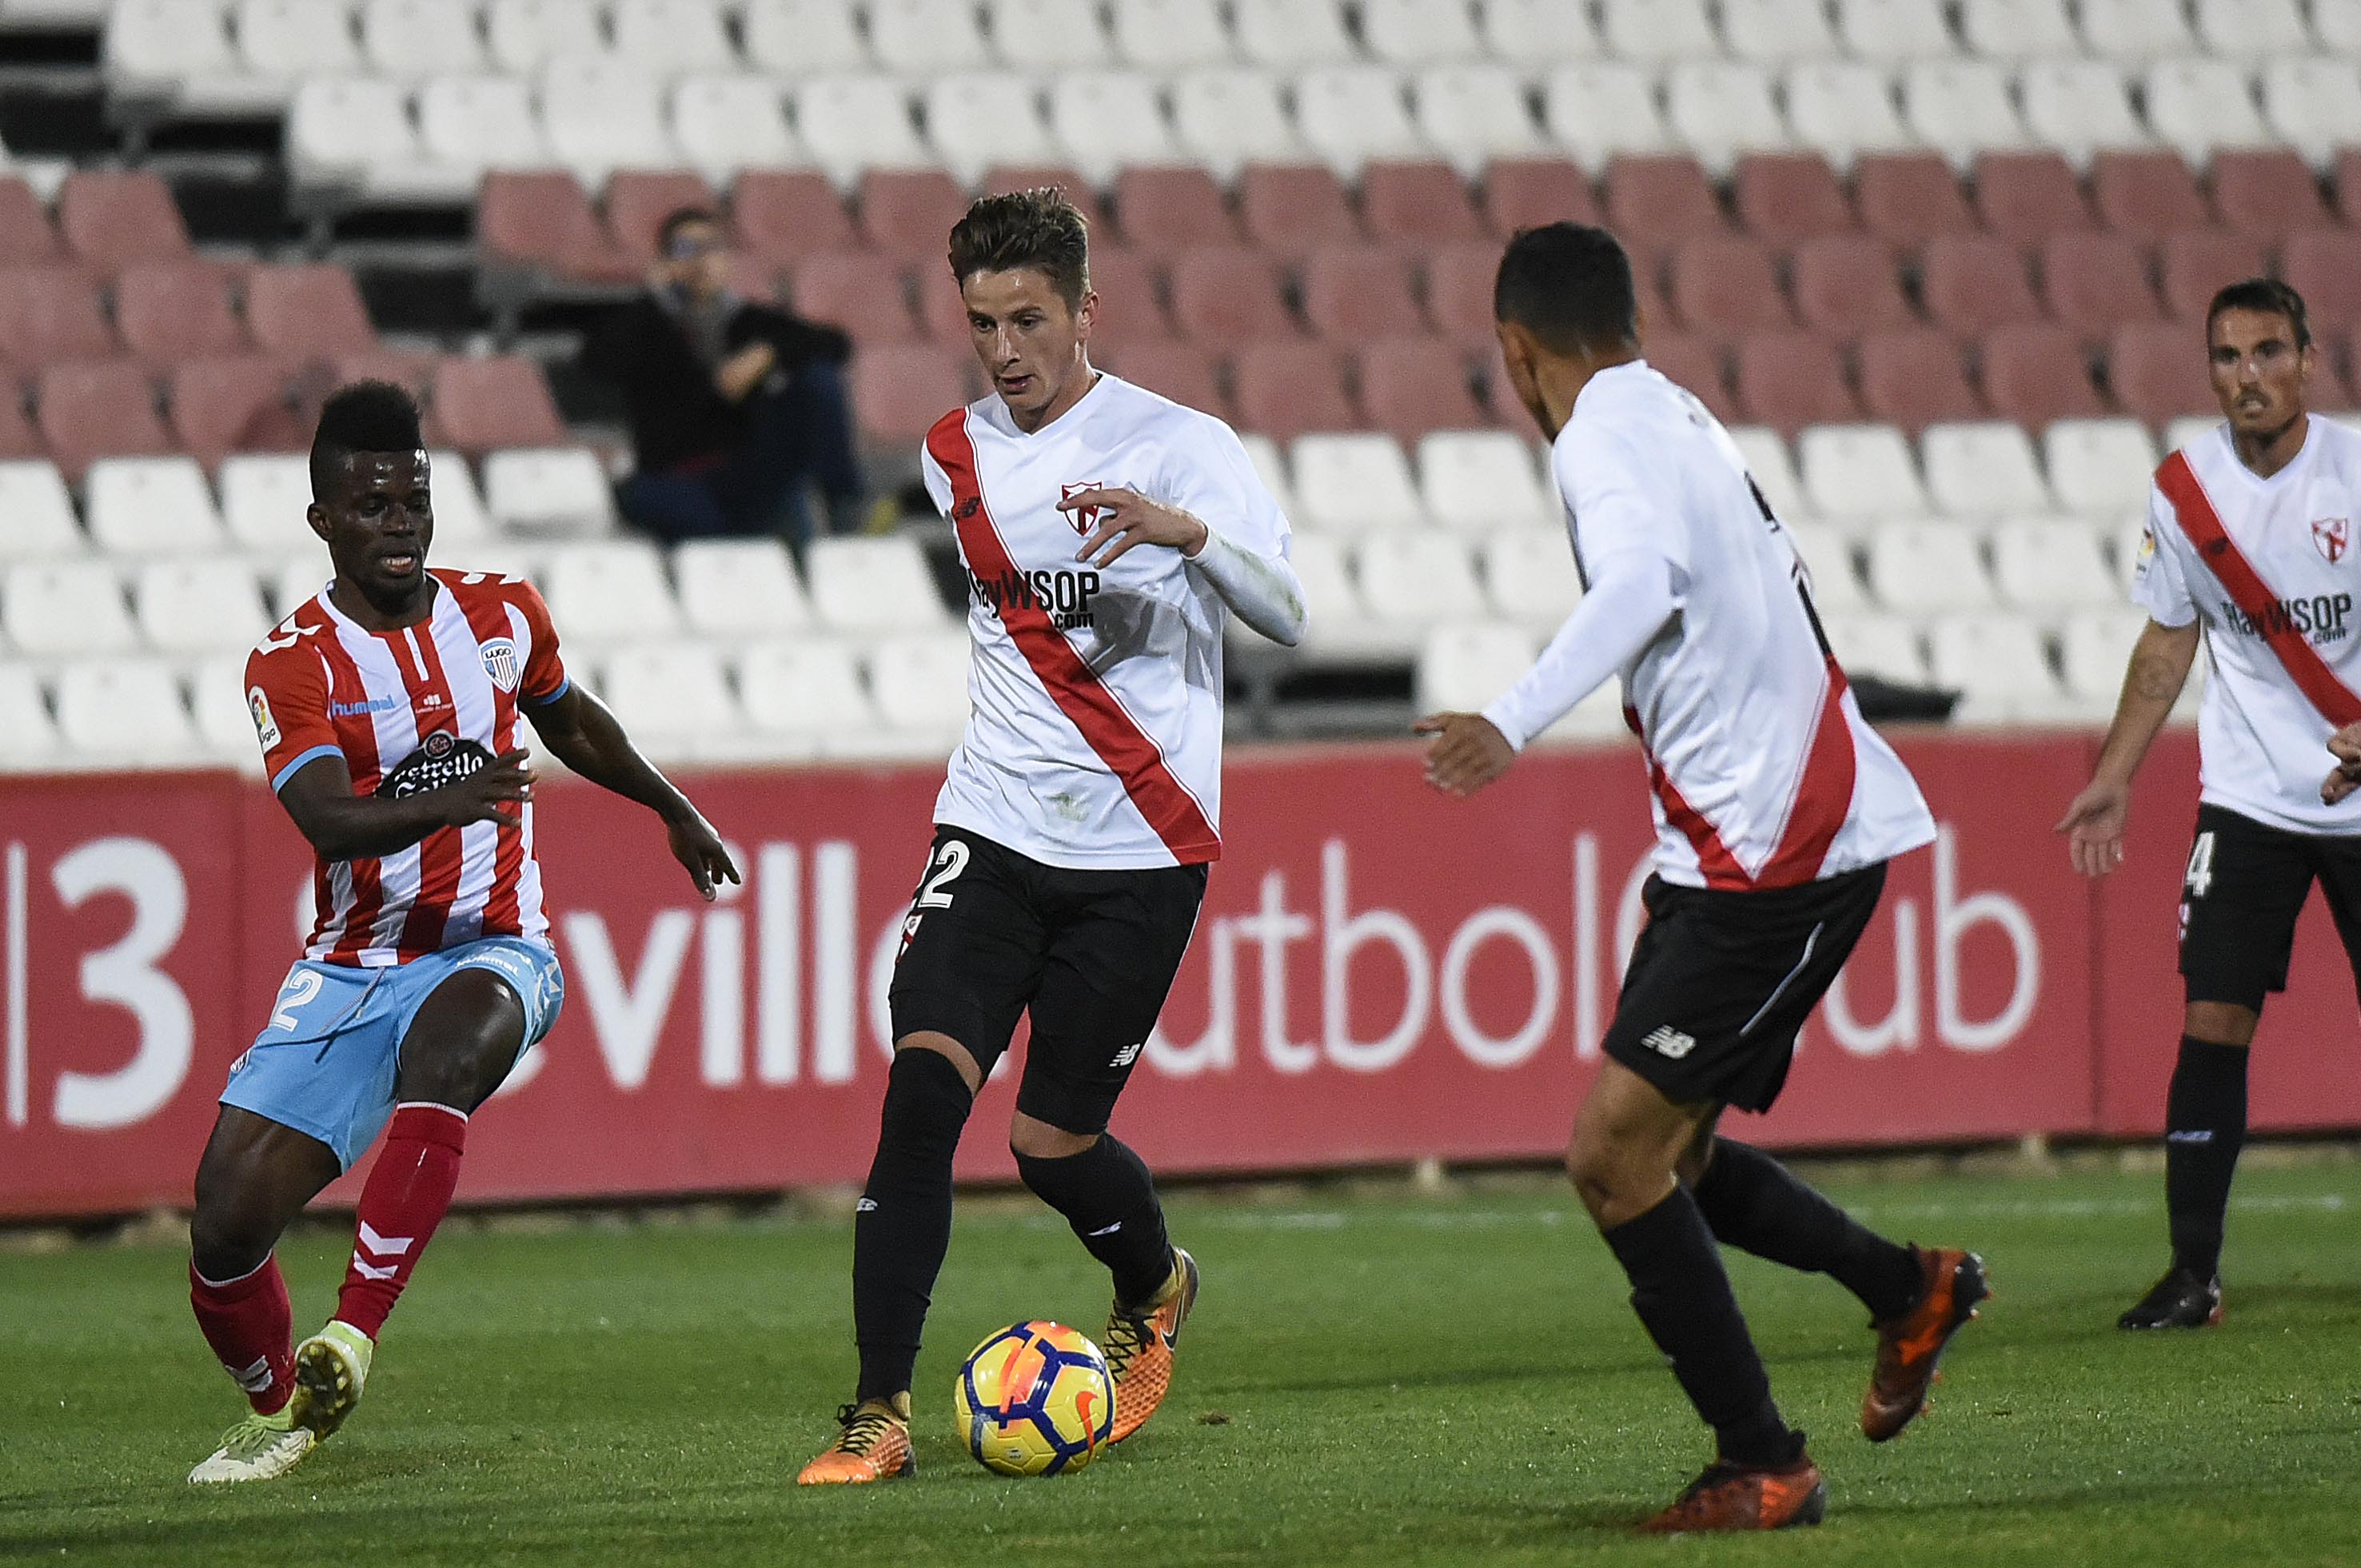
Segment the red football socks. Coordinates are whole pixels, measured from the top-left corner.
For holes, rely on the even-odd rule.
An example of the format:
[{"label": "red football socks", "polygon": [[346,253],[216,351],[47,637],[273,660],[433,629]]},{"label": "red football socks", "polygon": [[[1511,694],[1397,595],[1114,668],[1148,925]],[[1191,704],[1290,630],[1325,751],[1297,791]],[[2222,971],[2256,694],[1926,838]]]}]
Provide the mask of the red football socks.
[{"label": "red football socks", "polygon": [[220,1284],[207,1280],[190,1265],[192,1307],[203,1334],[225,1370],[245,1391],[257,1413],[269,1415],[283,1408],[292,1391],[291,1311],[288,1291],[274,1255],[246,1275]]},{"label": "red football socks", "polygon": [[334,1317],[374,1339],[451,1202],[464,1149],[468,1117],[462,1112],[433,1102],[409,1102],[398,1106],[358,1201],[356,1245]]}]

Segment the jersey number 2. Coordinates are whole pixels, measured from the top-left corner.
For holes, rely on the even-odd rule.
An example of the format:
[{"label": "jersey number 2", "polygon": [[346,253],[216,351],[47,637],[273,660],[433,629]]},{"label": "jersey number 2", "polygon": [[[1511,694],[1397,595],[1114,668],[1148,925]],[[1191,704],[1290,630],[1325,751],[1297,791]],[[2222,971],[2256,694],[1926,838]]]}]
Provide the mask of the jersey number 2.
[{"label": "jersey number 2", "polygon": [[280,993],[281,1006],[272,1014],[270,1023],[272,1027],[293,1031],[300,1026],[294,1013],[317,996],[324,985],[323,976],[315,970],[299,970],[292,974]]},{"label": "jersey number 2", "polygon": [[946,890],[947,884],[956,879],[965,868],[971,857],[971,848],[962,841],[952,839],[945,842],[937,853],[934,863],[937,869],[924,880],[916,905],[920,908],[950,906],[954,895]]}]

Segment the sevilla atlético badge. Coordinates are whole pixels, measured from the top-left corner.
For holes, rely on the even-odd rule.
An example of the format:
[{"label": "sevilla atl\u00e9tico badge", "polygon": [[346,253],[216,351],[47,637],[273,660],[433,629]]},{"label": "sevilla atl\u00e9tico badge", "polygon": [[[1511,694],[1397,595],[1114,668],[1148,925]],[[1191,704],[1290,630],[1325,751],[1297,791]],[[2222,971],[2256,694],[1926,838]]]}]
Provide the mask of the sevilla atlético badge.
[{"label": "sevilla atl\u00e9tico badge", "polygon": [[2349,531],[2348,519],[2339,517],[2314,521],[2310,526],[2316,547],[2331,565],[2338,562],[2347,548]]},{"label": "sevilla atl\u00e9tico badge", "polygon": [[[1076,509],[1065,513],[1077,533],[1086,537],[1094,530],[1100,509],[1093,505]],[[1083,492],[1101,488],[1095,481],[1075,484],[1060,484],[1060,500],[1065,500]]]}]

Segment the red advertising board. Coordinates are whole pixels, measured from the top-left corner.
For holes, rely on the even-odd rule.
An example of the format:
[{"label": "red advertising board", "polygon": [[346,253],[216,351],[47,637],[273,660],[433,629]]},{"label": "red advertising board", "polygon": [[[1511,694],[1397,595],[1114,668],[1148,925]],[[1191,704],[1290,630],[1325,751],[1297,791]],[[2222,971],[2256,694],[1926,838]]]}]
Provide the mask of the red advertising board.
[{"label": "red advertising board", "polygon": [[[1561,1146],[1634,933],[1649,832],[1637,756],[1624,746],[1537,752],[1477,801],[1447,802],[1423,787],[1412,748],[1390,744],[1236,752],[1225,774],[1224,840],[1195,942],[1115,1124],[1159,1169],[1175,1173],[1546,1156]],[[939,768],[709,773],[688,784],[737,850],[748,883],[714,906],[698,901],[643,811],[582,784],[555,782],[542,790],[538,835],[569,998],[556,1029],[480,1116],[461,1192],[473,1201],[759,1190],[860,1180],[870,1155],[887,1048],[884,990],[925,846]],[[1927,734],[1902,743],[1942,823],[1940,842],[1895,864],[1883,905],[1840,986],[1806,1029],[1784,1099],[1742,1135],[1782,1145],[1871,1146],[2050,1134],[2154,1132],[2179,1029],[2172,927],[2192,795],[2193,744],[2169,737],[2147,771],[2125,872],[2095,890],[2073,876],[2049,827],[2089,768],[2089,738]],[[309,855],[267,792],[222,774],[0,783],[0,1216],[72,1214],[182,1202],[226,1066],[253,1036],[294,952]],[[2361,1075],[2349,1070],[2354,1003],[2323,916],[2309,917],[2290,995],[2272,1007],[2257,1055],[2254,1119],[2262,1127],[2361,1126]],[[1006,1176],[1011,1073],[990,1085],[961,1160],[965,1176]]]}]

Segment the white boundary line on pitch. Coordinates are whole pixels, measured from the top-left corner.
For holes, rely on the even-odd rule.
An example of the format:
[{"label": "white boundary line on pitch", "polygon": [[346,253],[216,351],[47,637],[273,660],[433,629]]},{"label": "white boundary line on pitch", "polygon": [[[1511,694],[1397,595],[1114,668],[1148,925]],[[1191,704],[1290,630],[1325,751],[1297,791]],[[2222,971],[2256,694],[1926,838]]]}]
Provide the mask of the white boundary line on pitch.
[{"label": "white boundary line on pitch", "polygon": [[[1443,1230],[1473,1230],[1532,1225],[1544,1228],[1565,1224],[1577,1216],[1573,1209],[1487,1209],[1391,1210],[1374,1206],[1356,1211],[1202,1211],[1189,1215],[1189,1226],[1242,1230],[1337,1230],[1357,1223],[1384,1224]],[[2024,1218],[2067,1220],[2133,1218],[2157,1214],[2162,1204],[2158,1201],[2050,1199],[1860,1205],[1847,1208],[1855,1217],[1885,1219]],[[2361,1206],[2339,1192],[2315,1195],[2233,1198],[2230,1208],[2242,1213],[2340,1212]],[[1044,1216],[1041,1224],[1056,1223],[1055,1216]]]}]

